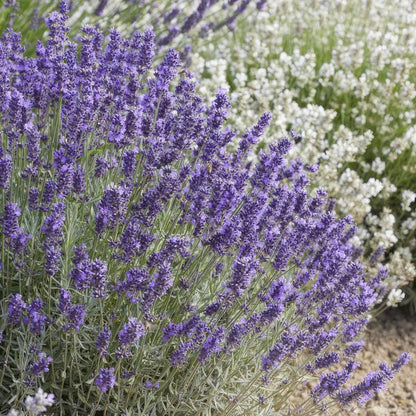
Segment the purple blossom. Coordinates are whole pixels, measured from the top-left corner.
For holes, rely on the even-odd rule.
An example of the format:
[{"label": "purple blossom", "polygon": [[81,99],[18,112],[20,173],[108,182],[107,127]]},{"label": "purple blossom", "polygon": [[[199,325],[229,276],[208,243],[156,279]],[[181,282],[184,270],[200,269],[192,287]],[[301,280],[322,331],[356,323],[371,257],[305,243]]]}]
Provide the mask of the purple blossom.
[{"label": "purple blossom", "polygon": [[265,3],[266,5],[267,0],[258,0],[256,3],[256,8],[259,10],[263,10],[265,7]]},{"label": "purple blossom", "polygon": [[311,394],[315,401],[319,401],[328,396],[334,397],[335,395],[350,378],[355,370],[360,366],[357,362],[353,361],[349,361],[346,365],[343,370],[335,372],[329,372],[321,374],[319,379],[319,383],[312,389]]},{"label": "purple blossom", "polygon": [[67,291],[68,290],[62,289],[60,290],[60,294],[58,306],[61,312],[64,313],[68,311],[71,305],[71,294]]},{"label": "purple blossom", "polygon": [[68,309],[64,314],[66,321],[62,328],[66,331],[73,329],[78,332],[83,324],[86,316],[86,308],[82,305],[79,304],[75,305],[70,305]]},{"label": "purple blossom", "polygon": [[16,237],[21,230],[18,223],[18,219],[21,215],[21,211],[16,203],[7,203],[4,208],[4,215],[2,219],[3,227],[3,234],[13,239],[15,237]]},{"label": "purple blossom", "polygon": [[81,165],[78,165],[77,168],[74,173],[73,178],[73,192],[76,194],[80,195],[84,193],[86,184],[85,181],[85,172]]},{"label": "purple blossom", "polygon": [[93,297],[98,298],[104,298],[107,294],[106,287],[108,279],[107,276],[107,268],[106,264],[102,261],[96,258],[90,265],[89,271],[90,275],[90,279],[91,285],[93,289]]},{"label": "purple blossom", "polygon": [[317,355],[335,339],[338,334],[338,328],[332,328],[334,329],[320,331],[310,337],[308,341],[308,347]]},{"label": "purple blossom", "polygon": [[367,319],[361,319],[356,321],[350,322],[346,324],[343,330],[343,334],[342,343],[346,343],[353,340],[357,335],[365,326],[368,322]]},{"label": "purple blossom", "polygon": [[300,332],[296,334],[292,334],[288,332],[284,332],[280,339],[262,360],[262,366],[264,371],[269,371],[272,367],[276,367],[287,357],[292,356],[303,349],[305,345],[306,338],[304,333]]},{"label": "purple blossom", "polygon": [[48,356],[44,353],[43,352],[39,352],[35,361],[31,363],[29,369],[33,376],[38,377],[42,376],[43,373],[45,373],[49,372],[49,364],[53,361],[52,357]]},{"label": "purple blossom", "polygon": [[0,158],[0,188],[3,189],[8,189],[10,181],[12,166],[12,159],[10,155],[2,155]]},{"label": "purple blossom", "polygon": [[99,156],[96,160],[95,165],[95,177],[100,178],[98,177],[103,177],[107,170],[108,171],[109,170],[111,166],[109,162],[104,158],[100,157]]},{"label": "purple blossom", "polygon": [[133,303],[137,303],[141,295],[139,294],[146,289],[149,283],[150,279],[149,272],[145,269],[130,269],[126,274],[126,280],[117,282],[115,289],[118,293],[122,294]]},{"label": "purple blossom", "polygon": [[184,342],[171,354],[170,359],[170,364],[175,367],[182,365],[185,362],[188,351],[194,346],[193,342],[189,341],[188,342]]},{"label": "purple blossom", "polygon": [[257,271],[259,266],[258,262],[250,256],[241,256],[234,261],[232,268],[232,277],[230,282],[228,283],[227,288],[230,289],[235,296],[241,296],[245,289],[249,286]]},{"label": "purple blossom", "polygon": [[84,290],[90,288],[91,278],[91,262],[89,261],[89,257],[86,251],[86,245],[82,245],[75,248],[74,256],[72,260],[73,268],[70,272],[70,278],[72,279],[74,287],[79,290]]},{"label": "purple blossom", "polygon": [[30,211],[34,211],[38,209],[39,197],[39,189],[35,187],[32,187],[29,191],[29,209]]},{"label": "purple blossom", "polygon": [[316,358],[313,368],[314,371],[319,370],[317,369],[327,368],[334,364],[338,363],[340,359],[340,357],[339,353],[335,352],[331,352],[329,353],[323,355],[323,356]]},{"label": "purple blossom", "polygon": [[134,175],[136,167],[137,159],[137,151],[135,150],[127,150],[123,155],[123,173],[128,179],[132,179]]},{"label": "purple blossom", "polygon": [[28,154],[27,159],[36,165],[39,163],[40,150],[40,145],[41,137],[40,133],[35,129],[33,125],[27,124],[25,127],[25,131],[27,139],[27,146]]},{"label": "purple blossom", "polygon": [[57,184],[58,198],[62,199],[69,195],[73,185],[75,172],[75,169],[72,158],[65,153],[64,149],[60,149],[55,151],[54,158],[54,165],[56,172],[56,180]]},{"label": "purple blossom", "polygon": [[174,78],[177,73],[177,70],[180,66],[180,61],[178,53],[171,48],[166,55],[163,61],[157,69],[155,73],[156,79],[156,88],[158,93],[166,92],[170,84]]},{"label": "purple blossom", "polygon": [[391,369],[394,373],[397,373],[403,366],[408,364],[410,362],[411,358],[410,354],[409,354],[405,352],[403,353],[402,353],[396,361],[396,362],[392,364]]},{"label": "purple blossom", "polygon": [[104,232],[108,228],[113,229],[123,218],[124,220],[127,210],[127,205],[129,201],[131,193],[131,189],[126,185],[118,186],[111,184],[105,191],[102,199],[97,205],[97,212],[95,217],[96,223],[95,228],[97,233],[100,234]]},{"label": "purple blossom", "polygon": [[50,243],[45,243],[45,271],[49,276],[53,276],[57,273],[59,269],[62,252],[62,251],[60,247]]},{"label": "purple blossom", "polygon": [[48,321],[47,316],[40,311],[43,307],[43,303],[41,299],[35,299],[27,308],[27,315],[23,319],[24,323],[29,326],[29,329],[32,334],[40,335]]},{"label": "purple blossom", "polygon": [[109,368],[101,368],[97,377],[94,382],[95,385],[99,387],[102,392],[105,393],[110,389],[114,387],[116,380],[114,373],[115,370],[113,366]]},{"label": "purple blossom", "polygon": [[95,341],[95,344],[100,356],[106,356],[108,353],[108,348],[111,336],[111,330],[107,327],[109,326],[105,326],[103,330],[99,332],[99,333]]},{"label": "purple blossom", "polygon": [[179,8],[175,7],[174,8],[170,10],[164,14],[164,23],[168,23],[181,13],[181,11]]},{"label": "purple blossom", "polygon": [[94,15],[95,14],[98,16],[102,15],[103,12],[108,2],[108,0],[100,0],[99,3],[94,11]]},{"label": "purple blossom", "polygon": [[225,331],[223,327],[218,327],[212,335],[208,336],[206,340],[203,344],[200,350],[198,359],[200,362],[204,362],[208,360],[211,355],[221,352],[221,345],[225,335]]},{"label": "purple blossom", "polygon": [[45,184],[42,196],[42,202],[45,207],[48,207],[51,203],[52,202],[56,192],[57,188],[56,182],[50,179],[48,179]]},{"label": "purple blossom", "polygon": [[14,325],[19,325],[21,321],[22,320],[23,312],[27,307],[26,303],[24,302],[21,294],[17,293],[12,295],[9,301],[8,306],[8,321]]},{"label": "purple blossom", "polygon": [[76,305],[72,304],[71,300],[71,296],[69,292],[61,288],[58,306],[63,316],[65,321],[62,327],[63,331],[68,331],[72,329],[79,331],[84,322],[86,315],[86,311],[84,305]]},{"label": "purple blossom", "polygon": [[226,342],[227,348],[231,349],[232,350],[239,346],[243,338],[247,335],[250,330],[252,325],[250,325],[246,320],[242,320],[244,321],[237,323],[233,323],[231,328],[226,337]]},{"label": "purple blossom", "polygon": [[40,232],[45,235],[47,243],[56,244],[61,244],[63,237],[63,227],[65,220],[65,204],[61,202],[54,204],[51,215],[46,218]]},{"label": "purple blossom", "polygon": [[345,350],[345,354],[346,356],[351,358],[355,357],[358,352],[362,349],[365,344],[364,341],[353,341]]},{"label": "purple blossom", "polygon": [[133,318],[129,318],[128,323],[125,323],[122,328],[119,332],[117,337],[121,346],[127,346],[133,344],[139,340],[146,333],[144,325],[139,322],[136,318],[132,317]]}]

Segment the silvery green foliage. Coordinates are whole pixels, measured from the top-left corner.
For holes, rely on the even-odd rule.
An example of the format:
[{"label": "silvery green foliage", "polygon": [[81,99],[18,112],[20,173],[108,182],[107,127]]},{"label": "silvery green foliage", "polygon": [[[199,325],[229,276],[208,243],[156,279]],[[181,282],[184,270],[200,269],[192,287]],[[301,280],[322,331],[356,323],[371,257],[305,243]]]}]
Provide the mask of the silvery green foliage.
[{"label": "silvery green foliage", "polygon": [[[208,107],[196,92],[195,82],[182,68],[178,53],[170,48],[159,64],[154,64],[156,36],[149,30],[124,39],[115,29],[106,36],[94,27],[85,27],[74,42],[69,40],[65,3],[47,18],[48,40],[37,44],[35,58],[24,57],[19,35],[8,29],[0,40],[1,145],[0,149],[1,283],[0,305],[2,312],[0,355],[8,361],[0,370],[0,400],[2,413],[37,405],[31,398],[40,387],[56,400],[51,411],[60,414],[198,415],[265,414],[287,414],[296,407],[302,415],[319,414],[325,407],[362,405],[385,385],[409,358],[405,353],[391,366],[382,364],[361,382],[351,386],[347,382],[358,365],[354,358],[364,344],[359,339],[369,312],[383,287],[386,270],[381,268],[376,278],[367,279],[351,240],[355,229],[349,216],[339,220],[333,212],[334,205],[322,190],[309,193],[309,177],[318,167],[286,158],[293,140],[286,138],[271,144],[256,163],[247,162],[272,118],[266,113],[242,135],[225,126],[229,109],[228,97],[221,89]],[[291,395],[306,380],[314,381],[310,401],[292,406]],[[235,152],[226,150],[233,139],[239,142]]]}]

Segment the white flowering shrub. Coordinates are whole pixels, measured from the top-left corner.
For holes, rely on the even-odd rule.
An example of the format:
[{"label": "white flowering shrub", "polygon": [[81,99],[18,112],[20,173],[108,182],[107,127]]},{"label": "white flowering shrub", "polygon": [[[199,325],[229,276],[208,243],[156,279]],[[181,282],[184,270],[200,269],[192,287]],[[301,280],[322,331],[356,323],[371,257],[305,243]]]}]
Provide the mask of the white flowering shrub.
[{"label": "white flowering shrub", "polygon": [[415,280],[416,226],[415,200],[416,196],[416,116],[415,112],[416,82],[416,8],[411,1],[385,0],[361,2],[357,0],[315,1],[268,1],[262,11],[253,7],[245,19],[238,21],[234,31],[213,42],[197,40],[194,47],[193,69],[205,74],[199,90],[207,94],[220,83],[230,90],[232,102],[232,122],[241,128],[261,111],[269,111],[274,115],[269,138],[286,134],[291,128],[298,135],[297,153],[310,162],[320,162],[321,167],[316,177],[316,183],[324,184],[332,197],[338,200],[337,207],[341,213],[350,213],[359,225],[357,243],[365,244],[367,252],[377,252],[390,269],[390,289],[409,285]]}]

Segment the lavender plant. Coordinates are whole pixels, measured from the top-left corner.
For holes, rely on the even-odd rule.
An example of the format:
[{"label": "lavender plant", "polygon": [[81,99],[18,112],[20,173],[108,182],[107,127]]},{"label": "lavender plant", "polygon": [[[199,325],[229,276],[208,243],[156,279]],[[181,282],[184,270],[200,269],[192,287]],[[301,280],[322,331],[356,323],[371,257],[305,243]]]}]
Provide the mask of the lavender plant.
[{"label": "lavender plant", "polygon": [[[355,230],[350,218],[337,219],[324,191],[308,192],[309,177],[317,168],[285,159],[292,143],[288,137],[269,145],[255,164],[246,162],[271,120],[269,114],[262,115],[256,125],[242,134],[224,126],[230,103],[221,89],[208,107],[195,92],[196,82],[183,70],[178,53],[170,49],[160,64],[154,64],[155,34],[149,30],[126,39],[113,29],[107,37],[94,27],[85,27],[75,43],[67,38],[66,7],[48,17],[49,38],[45,44],[38,42],[34,59],[25,57],[19,34],[7,29],[0,41],[1,148],[0,153],[1,283],[0,402],[1,412],[44,411],[49,405],[54,414],[101,415],[105,414],[156,415],[304,414],[309,415],[361,405],[384,387],[410,358],[404,352],[393,365],[383,364],[358,384],[347,384],[358,364],[355,357],[364,344],[359,340],[369,311],[383,289],[384,267],[375,279],[367,280],[350,240]],[[313,382],[310,399],[303,403],[292,403],[293,394],[308,380]],[[238,139],[238,148],[230,154],[226,145]]]}]

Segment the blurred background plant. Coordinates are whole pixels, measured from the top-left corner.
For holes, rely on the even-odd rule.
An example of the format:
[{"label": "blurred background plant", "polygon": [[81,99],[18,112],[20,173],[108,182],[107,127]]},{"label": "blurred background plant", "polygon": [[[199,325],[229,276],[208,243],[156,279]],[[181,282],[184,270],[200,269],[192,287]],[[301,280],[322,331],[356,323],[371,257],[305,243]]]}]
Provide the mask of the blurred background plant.
[{"label": "blurred background plant", "polygon": [[[253,4],[256,9],[263,9],[266,0],[217,0],[213,1],[201,0],[164,0],[160,1],[146,0],[73,0],[69,2],[71,35],[75,36],[84,25],[93,25],[102,29],[109,29],[115,27],[124,35],[130,35],[136,31],[141,31],[150,26],[154,28],[158,49],[168,45],[177,47],[186,55],[190,52],[186,45],[191,38],[206,38],[209,32],[219,38],[227,31],[234,28],[235,22],[247,13],[248,8]],[[44,39],[47,34],[47,29],[44,19],[52,11],[58,8],[59,0],[8,0],[3,3],[0,16],[0,28],[1,32],[12,25],[17,32],[25,34],[25,43],[26,53],[33,54],[36,43],[39,39]],[[187,60],[185,55],[182,60]]]},{"label": "blurred background plant", "polygon": [[[297,137],[282,139],[267,146],[254,163],[247,163],[270,122],[270,114],[266,113],[241,135],[225,124],[231,104],[221,89],[208,106],[196,91],[196,83],[182,66],[178,53],[171,49],[155,64],[157,38],[149,29],[126,40],[114,29],[107,36],[92,26],[86,27],[70,41],[66,24],[68,8],[63,2],[59,11],[47,16],[47,43],[36,43],[36,57],[25,57],[18,33],[7,30],[0,40],[0,101],[2,105],[0,161],[1,263],[1,300],[0,355],[4,361],[0,371],[0,411],[40,413],[48,407],[56,414],[231,415],[287,414],[292,410],[307,416],[360,406],[383,388],[410,358],[405,352],[390,366],[383,363],[360,382],[348,384],[359,363],[354,359],[364,345],[360,338],[374,303],[384,289],[385,267],[381,267],[376,278],[367,278],[357,259],[358,251],[350,241],[355,231],[351,217],[336,218],[334,204],[320,188],[309,192],[309,178],[318,166],[285,158]],[[291,400],[307,380],[313,383],[309,400],[300,404]],[[233,152],[226,149],[233,140],[239,143]]]}]

